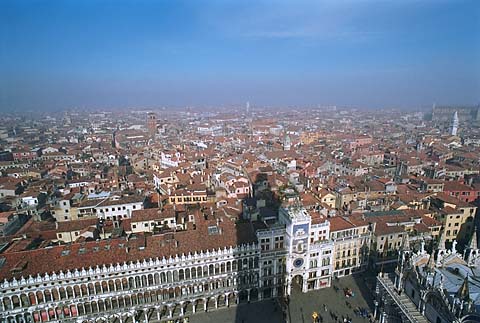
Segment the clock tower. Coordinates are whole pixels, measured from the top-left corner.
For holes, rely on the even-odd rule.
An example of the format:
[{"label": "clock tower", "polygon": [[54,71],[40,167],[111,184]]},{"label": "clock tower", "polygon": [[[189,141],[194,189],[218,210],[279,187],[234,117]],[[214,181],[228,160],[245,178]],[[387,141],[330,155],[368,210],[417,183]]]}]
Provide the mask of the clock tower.
[{"label": "clock tower", "polygon": [[279,209],[279,222],[285,225],[285,246],[287,250],[286,264],[285,291],[285,295],[290,295],[293,288],[298,289],[304,293],[310,290],[319,289],[331,286],[331,277],[333,270],[333,242],[329,239],[330,222],[325,218],[314,212],[310,214],[302,205],[298,205]]},{"label": "clock tower", "polygon": [[305,208],[300,206],[294,206],[287,208],[282,208],[280,211],[280,221],[286,225],[286,247],[288,250],[286,262],[287,283],[286,285],[288,295],[291,291],[292,284],[297,284],[303,292],[307,292],[307,272],[309,261],[309,250],[310,244],[309,239],[311,222],[311,218]]}]

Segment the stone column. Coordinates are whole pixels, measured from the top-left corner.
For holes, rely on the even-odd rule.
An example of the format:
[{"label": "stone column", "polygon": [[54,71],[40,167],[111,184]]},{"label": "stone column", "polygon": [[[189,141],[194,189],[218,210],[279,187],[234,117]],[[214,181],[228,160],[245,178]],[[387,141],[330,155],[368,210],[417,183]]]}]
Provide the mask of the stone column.
[{"label": "stone column", "polygon": [[160,309],[158,308],[156,308],[157,314],[157,320],[160,321],[161,317]]},{"label": "stone column", "polygon": [[171,307],[168,308],[169,314],[170,319],[173,315],[173,311]]},{"label": "stone column", "polygon": [[144,310],[144,318],[146,323],[148,323],[149,322],[148,317],[148,309]]},{"label": "stone column", "polygon": [[248,289],[247,290],[247,302],[250,302],[250,291],[252,290]]},{"label": "stone column", "polygon": [[193,314],[196,313],[196,306],[195,302],[192,302],[192,310]]},{"label": "stone column", "polygon": [[207,302],[204,298],[204,311],[207,312]]},{"label": "stone column", "polygon": [[386,323],[386,319],[387,315],[383,310],[382,314],[381,312],[380,323]]},{"label": "stone column", "polygon": [[225,297],[225,303],[226,307],[229,307],[229,294],[226,294]]}]

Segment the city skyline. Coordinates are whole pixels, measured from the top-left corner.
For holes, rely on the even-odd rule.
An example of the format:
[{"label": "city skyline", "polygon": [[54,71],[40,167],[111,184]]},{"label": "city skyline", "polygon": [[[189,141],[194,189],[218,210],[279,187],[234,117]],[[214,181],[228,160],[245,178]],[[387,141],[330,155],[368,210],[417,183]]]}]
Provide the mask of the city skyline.
[{"label": "city skyline", "polygon": [[480,18],[480,5],[474,1],[345,1],[340,3],[331,1],[297,3],[264,1],[258,2],[197,2],[67,1],[4,1],[0,6],[1,69],[0,111],[51,110],[79,107],[98,108],[208,106],[244,106],[247,101],[259,106],[307,106],[332,105],[377,108],[415,108],[430,107],[433,103],[478,105],[480,89]]}]

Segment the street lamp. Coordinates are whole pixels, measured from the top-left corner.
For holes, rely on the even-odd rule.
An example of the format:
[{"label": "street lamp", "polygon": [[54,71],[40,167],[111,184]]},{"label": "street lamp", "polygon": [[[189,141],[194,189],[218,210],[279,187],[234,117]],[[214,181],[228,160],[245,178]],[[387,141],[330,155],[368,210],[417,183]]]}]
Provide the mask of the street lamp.
[{"label": "street lamp", "polygon": [[317,312],[313,312],[312,315],[313,323],[317,323],[318,322],[319,314],[318,316]]}]

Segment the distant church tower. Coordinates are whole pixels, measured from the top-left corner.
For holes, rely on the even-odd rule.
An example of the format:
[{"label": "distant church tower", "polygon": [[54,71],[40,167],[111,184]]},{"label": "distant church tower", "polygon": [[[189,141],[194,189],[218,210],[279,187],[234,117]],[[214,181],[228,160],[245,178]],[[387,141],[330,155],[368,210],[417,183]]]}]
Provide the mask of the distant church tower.
[{"label": "distant church tower", "polygon": [[157,129],[157,125],[156,114],[151,112],[150,111],[147,115],[147,128],[150,135],[154,135],[156,133]]},{"label": "distant church tower", "polygon": [[289,136],[287,134],[286,137],[284,139],[283,145],[283,149],[286,151],[290,150],[291,146],[291,140]]},{"label": "distant church tower", "polygon": [[453,136],[457,136],[458,127],[459,125],[458,113],[456,110],[453,116],[452,124],[451,129],[451,135]]}]

